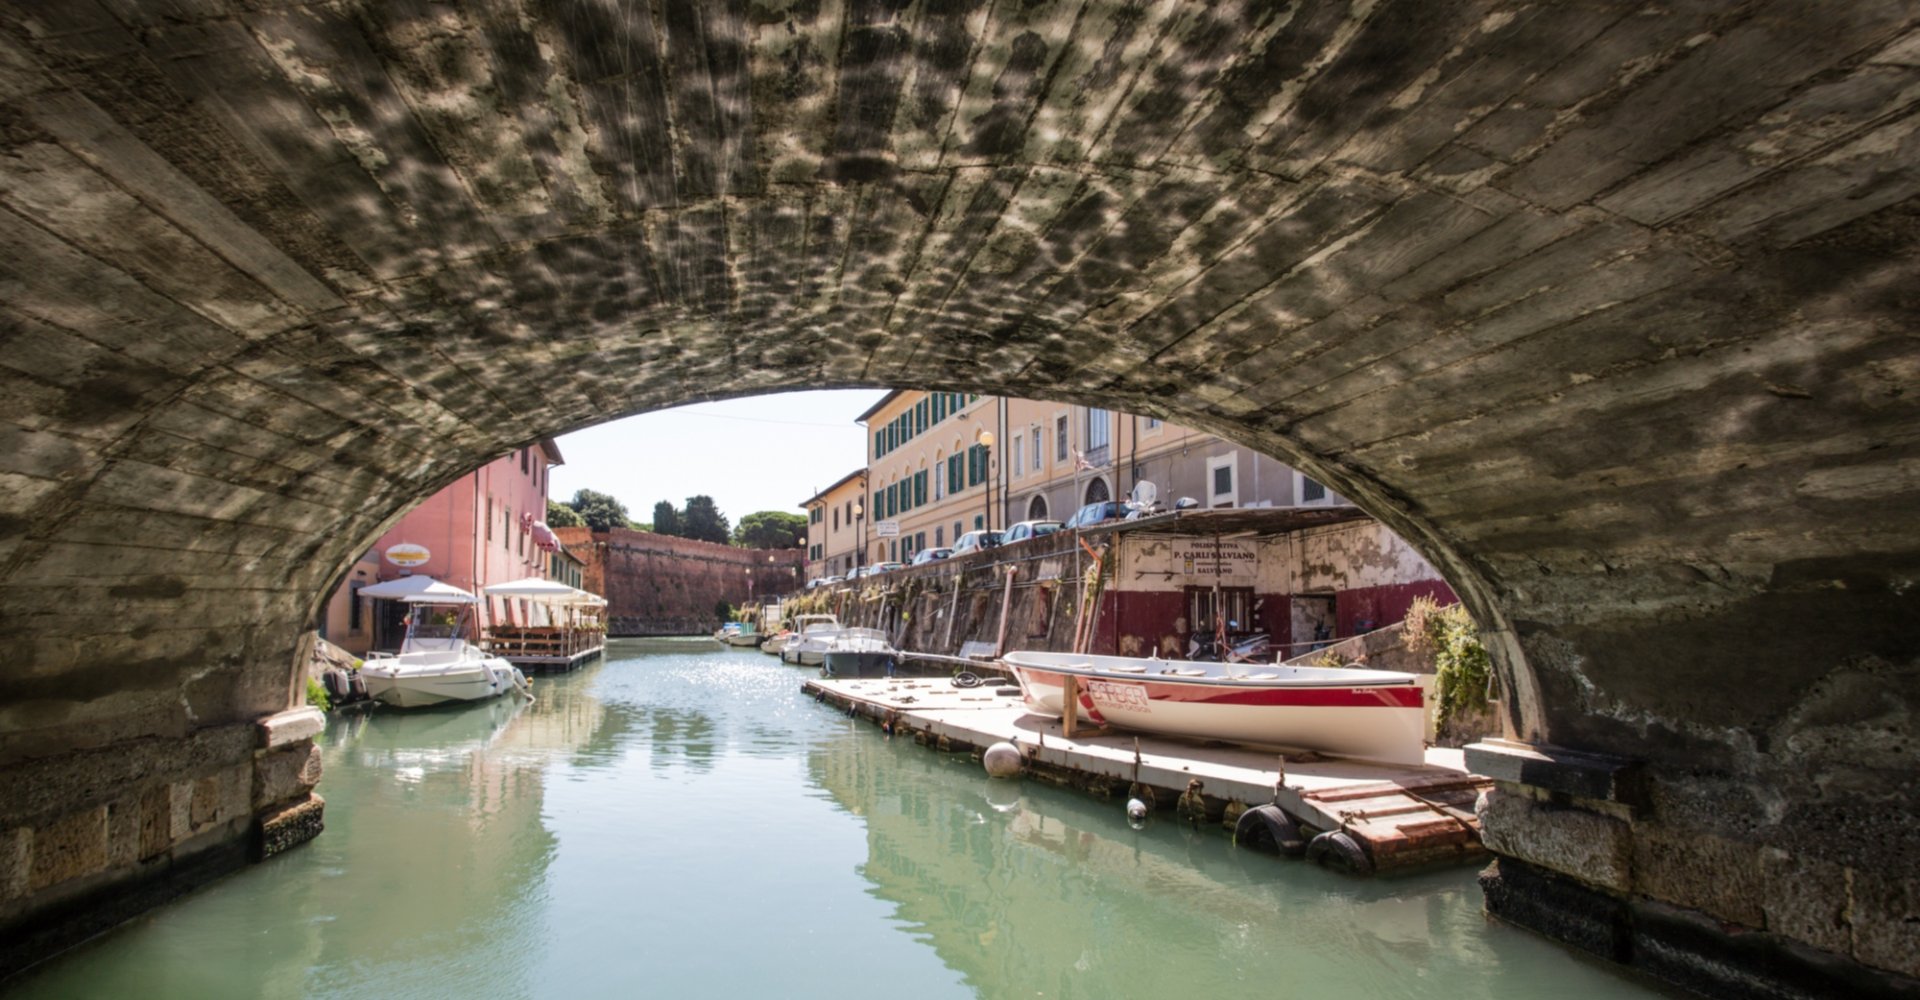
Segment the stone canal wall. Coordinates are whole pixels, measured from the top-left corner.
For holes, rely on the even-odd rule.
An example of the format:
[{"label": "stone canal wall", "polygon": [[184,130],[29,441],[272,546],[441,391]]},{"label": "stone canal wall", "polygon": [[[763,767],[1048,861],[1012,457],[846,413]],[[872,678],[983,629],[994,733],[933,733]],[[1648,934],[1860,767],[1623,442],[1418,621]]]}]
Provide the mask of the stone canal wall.
[{"label": "stone canal wall", "polygon": [[180,739],[144,738],[80,753],[15,763],[0,771],[0,979],[218,875],[309,840],[321,831],[323,800],[312,792],[320,777],[320,752],[313,740],[325,723],[318,709],[298,708],[252,723],[207,726]]},{"label": "stone canal wall", "polygon": [[793,609],[831,611],[850,624],[883,629],[902,650],[956,655],[969,641],[1012,649],[1071,650],[1084,632],[1083,649],[1093,653],[1173,657],[1185,652],[1191,590],[1220,587],[1250,591],[1251,618],[1241,628],[1266,630],[1277,645],[1315,640],[1302,623],[1321,620],[1296,614],[1302,608],[1326,609],[1327,639],[1398,622],[1417,595],[1429,595],[1446,604],[1456,599],[1434,569],[1376,520],[1358,520],[1257,537],[1159,533],[1143,528],[1056,534],[983,552],[892,572],[858,585],[814,590],[792,600]]},{"label": "stone canal wall", "polygon": [[564,546],[584,559],[583,587],[608,599],[610,636],[652,636],[697,634],[711,631],[719,625],[715,606],[722,601],[737,605],[746,602],[751,595],[768,596],[795,591],[802,581],[803,549],[748,549],[627,529],[596,533],[582,526],[554,529]]}]

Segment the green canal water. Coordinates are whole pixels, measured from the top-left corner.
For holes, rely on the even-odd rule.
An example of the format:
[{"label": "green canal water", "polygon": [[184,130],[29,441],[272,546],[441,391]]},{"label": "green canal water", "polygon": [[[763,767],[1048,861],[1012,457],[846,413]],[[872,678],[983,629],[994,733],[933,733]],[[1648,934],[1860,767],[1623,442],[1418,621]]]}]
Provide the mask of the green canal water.
[{"label": "green canal water", "polygon": [[1221,831],[1193,832],[1164,817],[1133,831],[1119,804],[1033,784],[989,780],[976,763],[885,736],[799,694],[803,671],[752,651],[721,650],[703,640],[616,641],[606,662],[566,677],[535,680],[536,703],[506,701],[445,711],[337,713],[323,739],[327,830],[317,841],[207,887],[6,984],[8,996],[181,998],[808,997],[1169,998],[1252,996],[1319,998],[1601,998],[1658,996],[1649,986],[1525,933],[1486,922],[1470,867],[1398,879],[1359,880],[1234,849]]}]

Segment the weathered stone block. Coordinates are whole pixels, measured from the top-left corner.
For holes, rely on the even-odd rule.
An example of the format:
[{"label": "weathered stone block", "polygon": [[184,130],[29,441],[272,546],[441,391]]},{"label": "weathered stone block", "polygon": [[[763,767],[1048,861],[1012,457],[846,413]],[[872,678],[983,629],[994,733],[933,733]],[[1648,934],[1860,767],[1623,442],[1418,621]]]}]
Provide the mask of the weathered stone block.
[{"label": "weathered stone block", "polygon": [[257,723],[260,749],[272,749],[287,746],[296,742],[308,740],[322,732],[325,726],[325,713],[310,705],[266,717]]},{"label": "weathered stone block", "polygon": [[102,870],[106,867],[108,852],[107,810],[104,805],[77,812],[34,830],[31,844],[32,866],[29,891],[34,892],[65,881]]},{"label": "weathered stone block", "polygon": [[273,856],[312,839],[323,831],[324,799],[315,793],[300,801],[270,811],[260,817],[258,857],[262,859]]},{"label": "weathered stone block", "polygon": [[1719,919],[1756,929],[1764,927],[1769,882],[1761,847],[1689,830],[1678,830],[1654,823],[1641,823],[1634,826],[1632,844],[1633,889],[1639,894],[1679,906],[1697,909]]},{"label": "weathered stone block", "polygon": [[1512,858],[1499,858],[1479,876],[1488,914],[1604,958],[1621,962],[1628,956],[1630,931],[1625,901]]},{"label": "weathered stone block", "polygon": [[109,804],[107,808],[108,834],[108,867],[119,868],[131,865],[138,860],[141,837],[141,810],[139,797],[128,797]]},{"label": "weathered stone block", "polygon": [[218,821],[222,794],[220,775],[210,775],[192,782],[190,822],[190,829],[195,832]]},{"label": "weathered stone block", "polygon": [[1644,808],[1646,789],[1643,766],[1636,760],[1573,751],[1553,746],[1489,739],[1464,747],[1465,763],[1471,772],[1506,782],[1548,790],[1599,801],[1616,802],[1631,808]]},{"label": "weathered stone block", "polygon": [[1855,870],[1852,901],[1853,955],[1861,963],[1920,978],[1920,885],[1909,879],[1889,874],[1869,874]]},{"label": "weathered stone block", "polygon": [[1791,854],[1769,847],[1761,852],[1768,887],[1763,904],[1767,930],[1837,954],[1848,954],[1851,950],[1849,907],[1851,873],[1843,866]]},{"label": "weathered stone block", "polygon": [[155,857],[167,850],[173,842],[173,803],[171,786],[160,785],[150,789],[141,797],[139,806],[140,824],[138,858],[143,861]]},{"label": "weathered stone block", "polygon": [[1605,888],[1625,893],[1632,888],[1632,829],[1622,821],[1580,809],[1542,803],[1524,795],[1495,790],[1483,796],[1479,812],[1484,843],[1488,849]]},{"label": "weathered stone block", "polygon": [[302,798],[320,781],[322,765],[320,749],[310,741],[259,754],[253,772],[252,804],[255,811],[280,803]]},{"label": "weathered stone block", "polygon": [[10,901],[26,894],[30,879],[32,830],[25,826],[0,831],[0,902]]},{"label": "weathered stone block", "polygon": [[177,842],[193,833],[192,810],[196,783],[192,781],[175,781],[168,786],[169,796],[169,843]]}]

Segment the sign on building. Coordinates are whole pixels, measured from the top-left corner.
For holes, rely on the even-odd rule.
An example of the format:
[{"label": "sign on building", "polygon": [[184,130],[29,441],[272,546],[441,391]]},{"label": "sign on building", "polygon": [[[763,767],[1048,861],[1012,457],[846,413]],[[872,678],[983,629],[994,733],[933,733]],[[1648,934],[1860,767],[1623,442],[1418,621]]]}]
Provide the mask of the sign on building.
[{"label": "sign on building", "polygon": [[412,543],[402,542],[389,547],[384,551],[384,556],[388,562],[401,567],[412,567],[424,564],[431,558],[431,552],[424,546]]},{"label": "sign on building", "polygon": [[886,538],[897,537],[900,533],[900,523],[896,520],[881,520],[874,523],[876,537]]},{"label": "sign on building", "polygon": [[1208,581],[1218,579],[1221,584],[1253,585],[1257,575],[1257,544],[1251,539],[1219,540],[1197,536],[1192,538],[1177,538],[1172,541],[1172,568],[1175,573]]}]

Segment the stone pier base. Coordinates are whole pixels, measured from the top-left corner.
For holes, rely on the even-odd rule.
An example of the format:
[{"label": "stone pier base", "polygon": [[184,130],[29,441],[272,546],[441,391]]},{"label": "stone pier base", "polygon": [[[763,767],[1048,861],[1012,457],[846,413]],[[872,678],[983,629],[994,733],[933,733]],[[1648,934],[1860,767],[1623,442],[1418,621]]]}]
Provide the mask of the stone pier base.
[{"label": "stone pier base", "polygon": [[209,727],[180,740],[144,739],[52,758],[21,761],[0,770],[0,979],[242,866],[309,840],[320,832],[323,801],[312,792],[320,777],[320,754],[312,739],[324,726],[324,715],[304,707],[251,723]]},{"label": "stone pier base", "polygon": [[1920,939],[1908,858],[1888,857],[1878,867],[1848,866],[1773,844],[1727,838],[1699,816],[1682,811],[1691,791],[1677,778],[1659,789],[1630,761],[1496,740],[1468,747],[1468,769],[1497,780],[1478,806],[1485,845],[1498,856],[1480,877],[1489,915],[1707,997],[1777,1000],[1847,997],[1920,999],[1920,955],[1909,946]]}]

